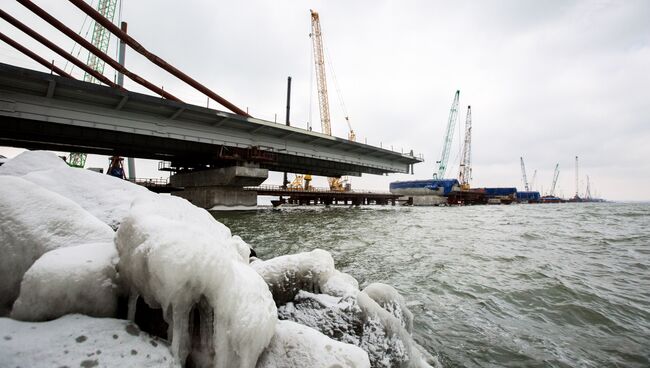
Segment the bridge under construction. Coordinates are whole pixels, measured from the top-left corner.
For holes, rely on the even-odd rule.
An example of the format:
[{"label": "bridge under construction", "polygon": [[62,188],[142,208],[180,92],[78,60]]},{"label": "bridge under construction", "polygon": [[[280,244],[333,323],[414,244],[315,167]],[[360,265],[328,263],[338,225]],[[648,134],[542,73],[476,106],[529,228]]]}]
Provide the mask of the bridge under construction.
[{"label": "bridge under construction", "polygon": [[[351,132],[348,139],[333,137],[329,128],[329,113],[323,113],[327,100],[324,71],[319,86],[322,119],[327,120],[322,133],[289,126],[290,78],[288,87],[286,125],[254,118],[243,110],[151,52],[126,33],[126,22],[119,27],[113,23],[116,1],[103,0],[95,9],[82,0],[68,0],[95,22],[91,43],[47,11],[29,0],[16,1],[89,52],[86,64],[0,8],[0,17],[10,24],[85,72],[84,81],[80,81],[4,33],[0,32],[0,39],[59,76],[0,63],[0,145],[71,152],[83,162],[88,153],[112,156],[109,174],[124,177],[121,157],[157,159],[162,162],[160,169],[173,172],[168,186],[184,189],[175,193],[202,207],[256,204],[256,192],[242,188],[259,185],[268,178],[268,170],[304,174],[306,182],[313,175],[327,176],[331,188],[342,188],[340,177],[367,174],[413,173],[413,165],[424,160],[411,152],[407,154],[356,142],[347,115],[346,120]],[[124,56],[127,46],[158,66],[232,112],[226,112],[188,104],[125,67]],[[318,14],[312,11],[312,25],[317,28],[313,51],[321,56],[316,66],[323,64]],[[127,91],[123,86],[124,76],[155,93],[158,97]],[[106,53],[108,40],[112,34],[119,40],[118,62]],[[103,75],[105,63],[117,72],[117,81],[112,81]]]}]

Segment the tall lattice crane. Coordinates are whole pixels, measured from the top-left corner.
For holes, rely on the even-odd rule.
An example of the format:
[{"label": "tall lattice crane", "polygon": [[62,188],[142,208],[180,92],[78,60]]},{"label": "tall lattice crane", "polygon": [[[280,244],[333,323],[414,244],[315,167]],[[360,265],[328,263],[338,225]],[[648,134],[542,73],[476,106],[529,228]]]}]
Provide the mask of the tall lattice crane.
[{"label": "tall lattice crane", "polygon": [[522,177],[524,183],[525,189],[525,191],[530,191],[530,188],[529,183],[527,179],[526,171],[524,162],[523,157],[520,157],[520,163],[521,167]]},{"label": "tall lattice crane", "polygon": [[[322,132],[331,136],[331,126],[328,91],[327,84],[325,66],[325,59],[322,34],[319,13],[310,9],[311,17],[311,23],[312,31],[310,35],[312,40],[315,66],[316,70],[319,108],[321,119]],[[356,136],[351,124],[346,110],[340,95],[340,91],[337,89],[345,118],[349,130],[348,139],[352,141],[356,141]],[[335,77],[335,88],[337,86]],[[330,65],[331,68],[331,60]]]},{"label": "tall lattice crane", "polygon": [[553,179],[551,187],[549,194],[550,196],[554,196],[557,182],[559,175],[559,163],[557,163],[555,168],[554,173]]},{"label": "tall lattice crane", "polygon": [[466,190],[470,189],[471,171],[472,173],[471,162],[471,135],[472,125],[471,110],[471,106],[468,106],[467,111],[465,127],[465,138],[461,156],[459,179],[461,189]]},{"label": "tall lattice crane", "polygon": [[316,72],[317,81],[318,97],[322,131],[324,134],[331,135],[331,129],[329,105],[325,67],[325,61],[323,49],[323,45],[319,14],[315,10],[310,10],[311,16],[311,24],[312,30],[311,34]]},{"label": "tall lattice crane", "polygon": [[[106,54],[108,50],[111,33],[99,23],[95,22],[94,24],[91,42],[96,47]],[[99,0],[97,6],[97,11],[107,19],[113,22],[116,8],[119,0]],[[105,66],[105,62],[93,53],[89,53],[87,61],[87,65],[101,74],[103,74]],[[84,73],[84,81],[95,83],[100,83],[93,76],[88,73]]]},{"label": "tall lattice crane", "polygon": [[[111,33],[99,23],[95,22],[92,35],[91,43],[103,52],[107,54]],[[97,6],[98,12],[103,16],[113,22],[116,8],[119,0],[99,0]],[[87,157],[87,153],[71,152],[67,160],[68,164],[72,167],[84,168]],[[94,54],[89,52],[87,61],[87,65],[101,74],[104,74],[105,62]],[[84,81],[99,84],[100,82],[87,72],[84,75]]]},{"label": "tall lattice crane", "polygon": [[433,177],[439,179],[443,179],[446,172],[448,160],[452,142],[455,125],[458,118],[459,95],[460,91],[457,90],[451,107],[443,147],[441,157],[441,159],[437,162],[439,165],[437,173],[433,173]]},{"label": "tall lattice crane", "polygon": [[[316,11],[310,9],[311,19],[311,25],[312,31],[310,35],[312,42],[317,80],[318,97],[322,131],[325,134],[332,136],[327,84],[325,66],[325,58],[323,48],[323,40],[319,15]],[[330,177],[328,181],[330,189],[336,191],[342,191],[347,189],[345,183],[348,180]],[[345,119],[349,129],[348,139],[353,141],[357,139],[346,112]],[[310,179],[312,176],[305,176],[305,180]]]}]

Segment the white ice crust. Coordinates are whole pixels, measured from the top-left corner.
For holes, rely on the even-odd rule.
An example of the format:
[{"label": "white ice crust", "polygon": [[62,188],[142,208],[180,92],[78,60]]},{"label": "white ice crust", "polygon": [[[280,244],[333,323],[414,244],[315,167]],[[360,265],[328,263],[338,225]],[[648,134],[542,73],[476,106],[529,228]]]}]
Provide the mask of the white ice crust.
[{"label": "white ice crust", "polygon": [[370,363],[367,353],[354,345],[342,343],[332,339],[313,329],[291,321],[278,321],[275,334],[268,347],[258,361],[257,368],[291,368],[300,367],[323,368],[337,367],[342,368],[370,368]]},{"label": "white ice crust", "polygon": [[51,322],[27,323],[0,317],[0,366],[94,366],[119,367],[180,366],[191,360],[195,366],[267,368],[300,367],[426,367],[428,357],[411,338],[413,318],[399,292],[386,284],[371,284],[360,292],[358,282],[351,276],[336,270],[334,260],[328,251],[318,250],[249,263],[250,247],[207,212],[178,197],[157,195],[128,182],[86,170],[70,168],[54,154],[36,151],[23,153],[0,167],[0,315],[11,313],[12,318],[36,321],[56,318],[67,313],[82,313],[98,317],[115,316],[118,294],[129,294],[129,318],[133,321],[138,298],[142,298],[150,308],[161,308],[163,317],[168,324],[169,347],[141,332],[127,321],[70,314]]},{"label": "white ice crust", "polygon": [[[43,253],[59,248],[91,243],[111,243],[114,233],[109,226],[97,219],[71,200],[18,177],[0,176],[0,244],[2,250],[0,260],[0,314],[6,314],[11,305],[18,296],[20,283],[25,272]],[[12,160],[5,165],[11,164]]]},{"label": "white ice crust", "polygon": [[341,295],[358,291],[358,282],[353,278],[336,270],[334,264],[334,260],[329,252],[320,249],[316,249],[310,252],[281,256],[265,261],[258,260],[250,264],[264,279],[270,288],[275,300],[278,305],[291,301],[300,290],[311,291],[317,293],[323,292],[334,295]]},{"label": "white ice crust", "polygon": [[[152,308],[161,307],[166,321],[170,324],[172,351],[179,362],[184,362],[190,350],[188,332],[190,311],[203,297],[214,311],[213,325],[214,339],[210,341],[215,354],[215,367],[254,367],[259,355],[269,342],[275,330],[277,311],[270,292],[264,281],[248,264],[248,250],[244,251],[241,238],[231,236],[229,229],[214,219],[207,211],[197,208],[185,200],[175,197],[158,196],[153,200],[149,198],[135,201],[129,213],[117,231],[116,244],[120,255],[119,268],[124,281],[132,287],[131,294],[141,296]],[[202,312],[200,320],[210,322],[211,314]]]},{"label": "white ice crust", "polygon": [[73,201],[105,223],[116,229],[122,219],[128,212],[132,201],[139,196],[144,195],[150,196],[154,195],[145,188],[117,178],[92,171],[69,167],[64,161],[52,153],[44,151],[27,151],[10,160],[0,167],[0,175],[17,176],[63,196]]},{"label": "white ice crust", "polygon": [[32,368],[69,367],[98,367],[115,368],[138,367],[177,367],[165,342],[140,331],[137,327],[124,320],[101,318],[94,318],[81,315],[68,315],[50,322],[22,322],[0,317],[0,367],[28,367]]},{"label": "white ice crust", "polygon": [[372,283],[365,287],[363,290],[366,294],[383,308],[399,320],[402,326],[410,333],[412,333],[413,325],[413,314],[408,310],[405,299],[400,295],[398,291],[389,285],[381,283]]},{"label": "white ice crust", "polygon": [[113,243],[107,243],[85,244],[52,250],[46,253],[34,263],[24,275],[20,288],[20,294],[13,306],[11,317],[15,319],[30,321],[39,321],[53,319],[70,313],[79,313],[97,317],[113,317],[116,312],[118,295],[117,274],[115,268],[118,259],[117,252]]}]

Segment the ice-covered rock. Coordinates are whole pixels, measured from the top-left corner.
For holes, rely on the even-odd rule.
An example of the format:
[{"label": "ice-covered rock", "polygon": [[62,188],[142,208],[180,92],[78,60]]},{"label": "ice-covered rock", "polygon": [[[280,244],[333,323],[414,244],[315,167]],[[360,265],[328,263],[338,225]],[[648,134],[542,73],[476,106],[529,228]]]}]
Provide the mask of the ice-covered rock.
[{"label": "ice-covered rock", "polygon": [[155,198],[141,198],[134,202],[128,216],[122,222],[117,232],[116,243],[120,259],[118,268],[124,281],[131,289],[132,300],[139,295],[153,308],[162,308],[162,315],[170,327],[168,335],[171,339],[171,350],[179,362],[185,362],[186,358],[219,367],[253,367],[261,353],[273,336],[277,319],[277,311],[271,294],[263,279],[248,265],[248,249],[240,238],[231,236],[229,229],[217,221],[205,210],[195,207],[185,200],[177,197],[156,196]]},{"label": "ice-covered rock", "polygon": [[107,243],[86,244],[56,249],[46,253],[37,260],[26,272],[21,283],[19,296],[12,307],[11,318],[27,321],[40,321],[56,318],[66,314],[79,313],[97,317],[115,317],[119,293],[116,281],[117,252],[112,241]]},{"label": "ice-covered rock", "polygon": [[[114,235],[112,229],[69,199],[30,182],[19,177],[7,176],[0,176],[0,238],[0,316],[8,313],[19,292],[20,283],[25,272],[45,252],[58,248],[91,243],[111,243]],[[14,160],[10,160],[7,164],[0,167],[2,169]]]},{"label": "ice-covered rock", "polygon": [[124,180],[92,171],[69,167],[64,161],[51,152],[41,151],[26,151],[15,157],[0,167],[0,175],[17,176],[63,196],[73,201],[105,223],[116,229],[122,219],[128,212],[132,201],[139,196],[154,196],[147,189]]},{"label": "ice-covered rock", "polygon": [[403,327],[410,333],[412,333],[413,325],[413,315],[407,307],[405,299],[399,293],[396,289],[389,285],[381,283],[372,283],[365,287],[363,290],[368,296],[376,302],[384,309],[390,313],[399,320]]},{"label": "ice-covered rock", "polygon": [[368,353],[372,367],[429,367],[419,347],[398,319],[382,308],[364,292],[360,292],[342,297],[300,291],[294,300],[278,308],[279,319],[294,321],[304,325],[309,326],[338,341],[358,346]]},{"label": "ice-covered rock", "polygon": [[68,315],[53,321],[32,323],[16,321],[8,318],[0,318],[0,367],[28,367],[32,368],[69,367],[112,367],[116,368],[135,367],[177,367],[165,341],[149,336],[127,321],[107,318],[94,318],[81,315]]},{"label": "ice-covered rock", "polygon": [[335,269],[333,259],[329,253],[323,250],[316,249],[310,252],[282,256],[265,261],[257,260],[250,264],[266,281],[278,307],[279,319],[293,321],[313,328],[338,341],[358,346],[368,353],[372,367],[429,367],[419,347],[411,337],[412,315],[406,307],[404,300],[394,288],[383,284],[372,284],[366,289],[372,296],[359,290],[357,281],[352,277]]},{"label": "ice-covered rock", "polygon": [[326,368],[336,367],[341,368],[369,368],[370,364],[367,353],[354,345],[342,343],[334,340],[311,328],[289,321],[278,321],[275,332],[271,342],[258,361],[257,368],[295,368],[299,367]]},{"label": "ice-covered rock", "polygon": [[355,279],[336,270],[333,259],[329,252],[320,249],[316,249],[310,252],[280,256],[266,261],[257,260],[250,265],[264,278],[272,293],[277,305],[281,305],[293,300],[297,293],[302,290],[317,293],[325,292],[329,294],[340,295],[358,290],[358,284]]}]

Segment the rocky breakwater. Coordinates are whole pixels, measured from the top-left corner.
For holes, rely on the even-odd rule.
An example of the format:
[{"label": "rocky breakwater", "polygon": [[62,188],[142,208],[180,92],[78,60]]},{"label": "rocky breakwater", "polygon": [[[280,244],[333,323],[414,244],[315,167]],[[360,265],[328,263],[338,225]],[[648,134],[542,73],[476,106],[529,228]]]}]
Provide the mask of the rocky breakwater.
[{"label": "rocky breakwater", "polygon": [[36,151],[23,153],[0,167],[0,306],[0,360],[10,366],[213,367],[427,367],[436,362],[411,339],[412,316],[401,296],[389,285],[370,284],[361,291],[356,279],[335,269],[331,255],[322,249],[264,260],[251,257],[248,245],[205,211],[180,198],[154,194],[133,184],[91,171],[70,168],[54,154]]}]

